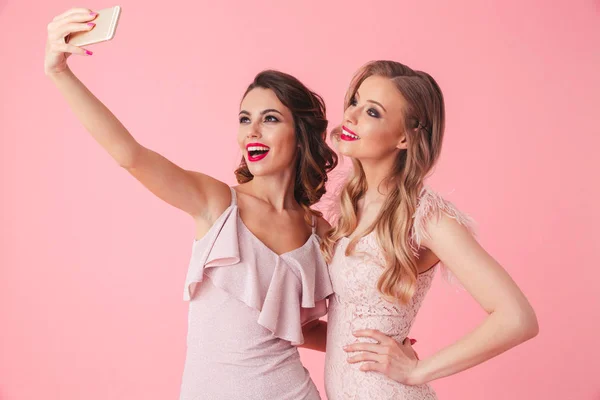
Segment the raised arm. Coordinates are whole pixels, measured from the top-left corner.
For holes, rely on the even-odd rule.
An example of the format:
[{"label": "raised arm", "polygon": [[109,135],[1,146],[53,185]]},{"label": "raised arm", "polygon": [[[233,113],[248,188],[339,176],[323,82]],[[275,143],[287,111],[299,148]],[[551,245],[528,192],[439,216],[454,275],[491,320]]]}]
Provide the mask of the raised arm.
[{"label": "raised arm", "polygon": [[91,55],[90,51],[66,43],[65,39],[70,33],[94,29],[93,20],[97,17],[91,10],[83,8],[74,8],[56,17],[48,26],[48,36],[45,59],[45,72],[61,93],[76,116],[90,134],[109,154],[118,164],[129,172],[154,194],[166,202],[184,211],[198,220],[212,222],[218,214],[230,202],[230,192],[226,184],[201,173],[188,171],[181,168],[159,154],[141,145],[135,139],[109,109],[79,80],[68,66],[67,59],[72,54],[87,56]]}]

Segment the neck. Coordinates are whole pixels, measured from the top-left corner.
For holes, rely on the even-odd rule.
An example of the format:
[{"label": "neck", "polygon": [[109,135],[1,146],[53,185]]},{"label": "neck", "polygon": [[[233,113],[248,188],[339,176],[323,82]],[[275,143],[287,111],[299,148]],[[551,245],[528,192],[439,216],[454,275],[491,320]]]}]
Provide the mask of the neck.
[{"label": "neck", "polygon": [[251,194],[255,197],[271,205],[276,210],[280,212],[286,209],[293,209],[299,206],[294,196],[295,170],[288,170],[280,174],[264,176],[255,176],[252,181],[246,184]]},{"label": "neck", "polygon": [[389,192],[390,184],[387,180],[391,175],[397,156],[397,152],[392,155],[385,158],[374,160],[360,160],[365,176],[367,185],[367,189],[363,198],[365,204],[370,204],[374,202],[383,201]]}]

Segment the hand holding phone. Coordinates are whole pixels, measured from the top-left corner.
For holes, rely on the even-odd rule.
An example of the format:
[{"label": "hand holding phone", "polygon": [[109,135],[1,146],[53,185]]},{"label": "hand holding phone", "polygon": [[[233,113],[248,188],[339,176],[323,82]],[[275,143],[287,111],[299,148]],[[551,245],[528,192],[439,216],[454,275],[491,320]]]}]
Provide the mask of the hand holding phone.
[{"label": "hand holding phone", "polygon": [[66,42],[72,45],[80,47],[105,41],[111,40],[114,36],[121,12],[121,6],[115,6],[113,7],[104,9],[97,11],[97,15],[93,22],[95,25],[88,31],[76,32],[72,33],[66,38]]},{"label": "hand holding phone", "polygon": [[110,40],[114,37],[121,11],[119,5],[96,12],[85,8],[73,8],[55,17],[48,25],[48,34],[44,66],[46,75],[53,75],[67,69],[67,59],[71,54],[84,55],[92,55],[91,51],[82,47],[88,45]]}]

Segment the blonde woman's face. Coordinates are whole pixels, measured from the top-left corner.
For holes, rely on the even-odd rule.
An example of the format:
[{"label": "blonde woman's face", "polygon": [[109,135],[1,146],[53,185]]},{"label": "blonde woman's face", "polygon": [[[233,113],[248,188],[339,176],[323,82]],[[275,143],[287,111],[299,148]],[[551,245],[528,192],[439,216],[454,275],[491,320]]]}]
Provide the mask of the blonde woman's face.
[{"label": "blonde woman's face", "polygon": [[403,112],[407,103],[392,81],[386,77],[376,76],[371,76],[363,81],[345,111],[341,131],[337,138],[337,149],[341,154],[361,160],[374,159],[381,159],[406,148],[404,129]]}]

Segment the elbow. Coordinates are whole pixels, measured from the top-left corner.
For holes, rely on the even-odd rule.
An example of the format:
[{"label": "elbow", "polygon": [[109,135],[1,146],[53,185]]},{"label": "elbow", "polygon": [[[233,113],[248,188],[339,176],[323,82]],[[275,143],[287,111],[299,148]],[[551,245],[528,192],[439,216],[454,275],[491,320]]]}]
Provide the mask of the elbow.
[{"label": "elbow", "polygon": [[537,317],[534,312],[534,314],[532,320],[530,323],[529,328],[527,331],[528,336],[527,340],[531,339],[535,337],[539,334],[539,324],[537,318]]},{"label": "elbow", "polygon": [[539,333],[539,326],[537,318],[534,312],[533,314],[526,317],[521,324],[520,332],[521,341],[524,342],[531,339],[535,338]]},{"label": "elbow", "polygon": [[510,330],[513,334],[514,340],[519,344],[529,340],[535,337],[539,334],[539,326],[537,317],[535,312],[531,306],[528,304],[524,306],[510,312],[509,322]]},{"label": "elbow", "polygon": [[140,145],[132,148],[127,147],[123,147],[118,149],[114,152],[113,157],[120,167],[129,170],[134,169],[139,163],[142,153],[144,149]]},{"label": "elbow", "polygon": [[525,308],[521,312],[521,323],[522,327],[521,329],[521,333],[525,341],[531,339],[535,337],[539,334],[539,325],[536,313],[531,305],[528,302]]}]

